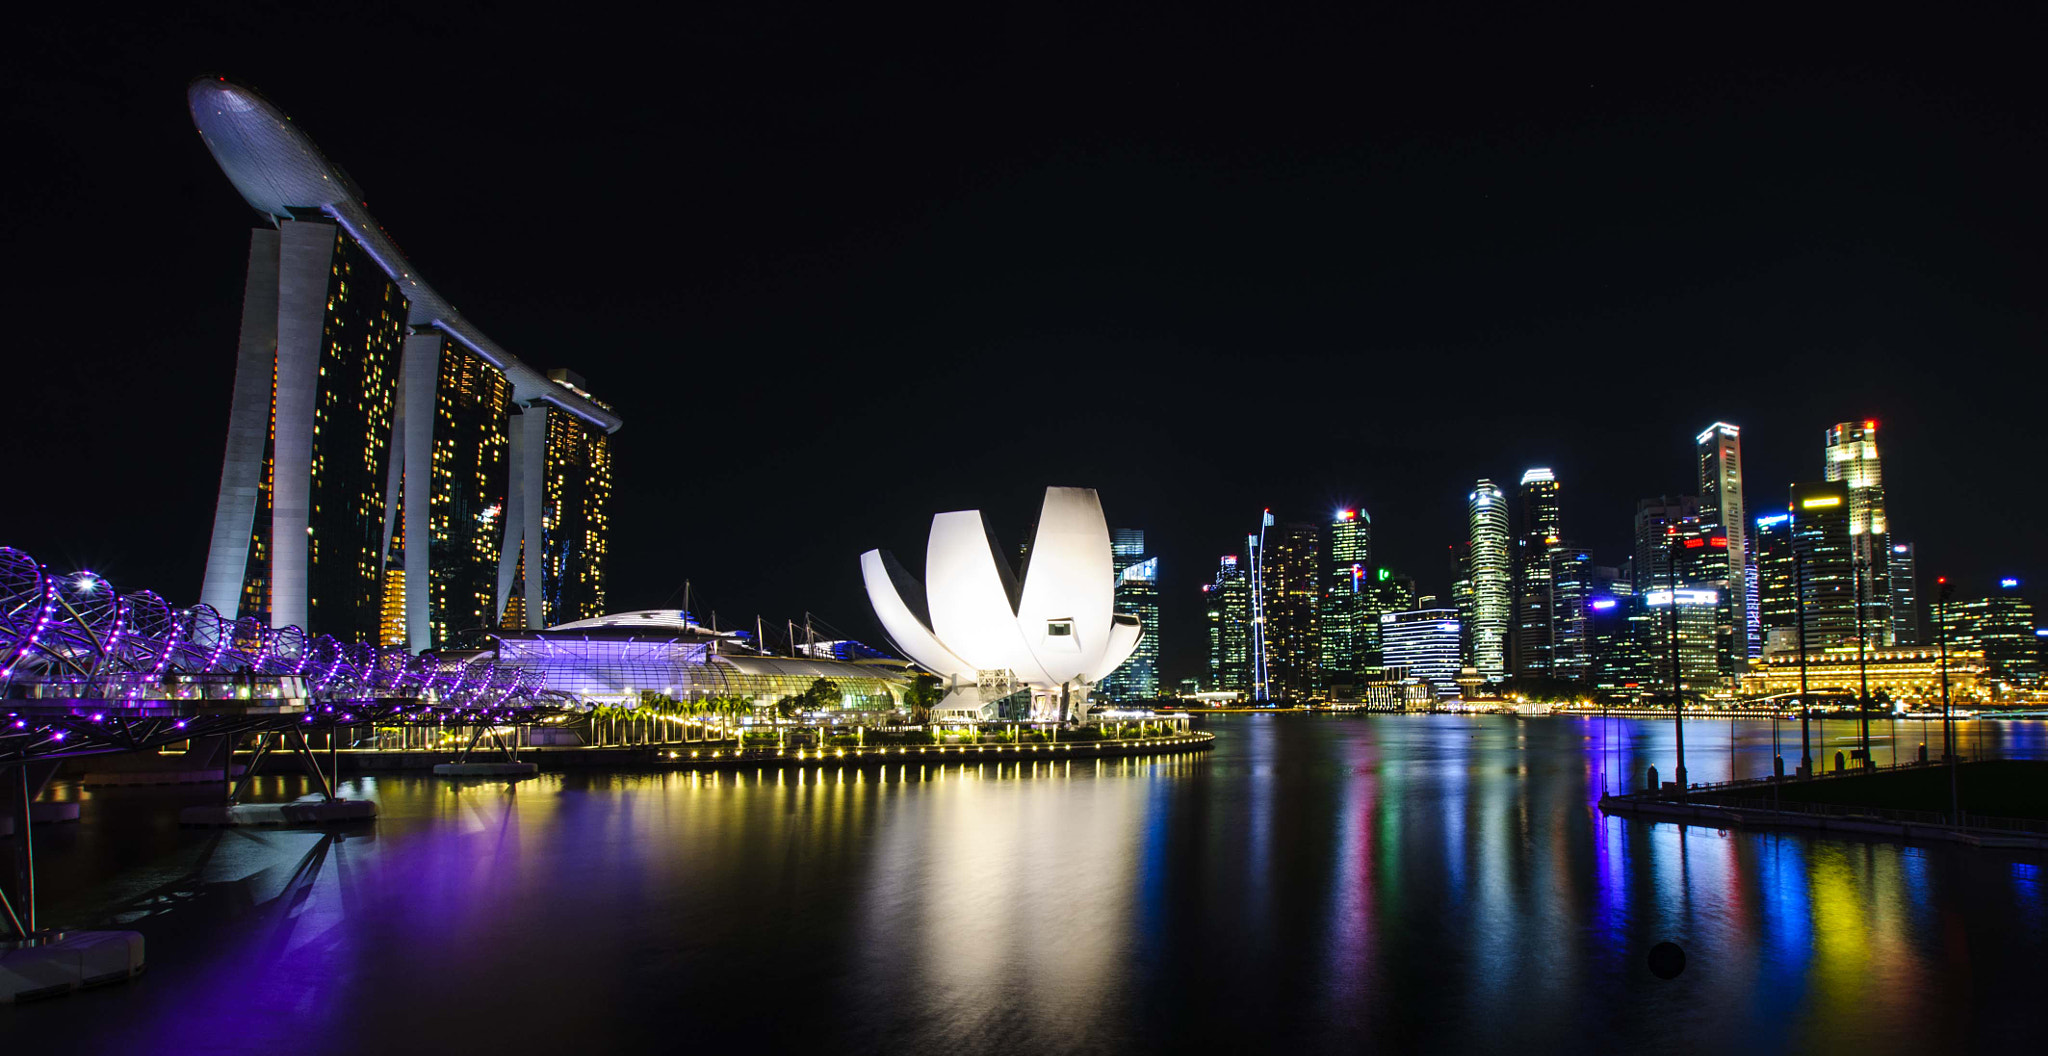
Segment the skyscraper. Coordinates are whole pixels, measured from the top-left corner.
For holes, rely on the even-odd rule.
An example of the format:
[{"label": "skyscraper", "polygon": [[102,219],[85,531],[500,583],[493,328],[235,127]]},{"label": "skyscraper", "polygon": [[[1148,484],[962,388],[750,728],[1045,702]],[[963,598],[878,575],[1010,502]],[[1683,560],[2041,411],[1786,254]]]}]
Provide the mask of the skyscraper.
[{"label": "skyscraper", "polygon": [[230,422],[201,600],[219,611],[354,641],[399,640],[416,650],[470,645],[514,611],[532,628],[602,612],[611,478],[609,435],[622,425],[617,415],[562,376],[546,377],[500,348],[428,286],[363,205],[361,193],[280,110],[251,90],[218,78],[193,82],[187,97],[202,139],[226,175],[267,224],[251,232]]},{"label": "skyscraper", "polygon": [[1110,700],[1150,700],[1158,696],[1158,558],[1146,556],[1144,531],[1135,529],[1114,529],[1111,533],[1112,574],[1115,578],[1114,612],[1137,617],[1144,632],[1131,656],[1100,683],[1099,691]]},{"label": "skyscraper", "polygon": [[1268,670],[1268,695],[1275,699],[1309,699],[1320,691],[1320,545],[1318,525],[1293,522],[1270,528],[1261,562],[1263,632]]},{"label": "skyscraper", "polygon": [[1362,663],[1360,638],[1364,637],[1363,615],[1371,571],[1371,520],[1366,510],[1349,508],[1337,511],[1330,525],[1321,624],[1321,663],[1326,684],[1349,684]]},{"label": "skyscraper", "polygon": [[1416,593],[1413,579],[1386,567],[1377,567],[1373,572],[1364,590],[1365,600],[1360,612],[1361,629],[1358,641],[1360,667],[1381,666],[1384,662],[1381,637],[1380,617],[1389,612],[1404,611],[1416,608]]},{"label": "skyscraper", "polygon": [[1619,589],[1597,590],[1587,603],[1588,636],[1592,655],[1588,677],[1595,688],[1617,694],[1624,699],[1637,699],[1647,690],[1654,689],[1655,669],[1648,652],[1656,642],[1657,618],[1647,607],[1643,597],[1629,592],[1626,584],[1609,584]]},{"label": "skyscraper", "polygon": [[2004,699],[2006,686],[2038,686],[2042,678],[2040,642],[2031,605],[2020,592],[2020,580],[2004,577],[1987,596],[1946,604],[1941,618],[1947,629],[1947,644],[1951,654],[1981,649],[1994,684],[1994,697]]},{"label": "skyscraper", "polygon": [[1696,436],[1699,490],[1699,518],[1710,538],[1724,538],[1727,544],[1709,556],[1717,563],[1712,575],[1724,611],[1720,618],[1730,645],[1718,663],[1731,678],[1761,649],[1760,625],[1748,602],[1749,520],[1745,507],[1739,427],[1716,421]]},{"label": "skyscraper", "polygon": [[1699,499],[1688,496],[1660,496],[1639,500],[1635,517],[1635,547],[1632,567],[1634,592],[1640,595],[1652,589],[1669,586],[1669,563],[1671,551],[1668,542],[1668,529],[1683,522],[1699,519]]},{"label": "skyscraper", "polygon": [[1461,632],[1454,609],[1433,608],[1383,614],[1380,619],[1386,667],[1405,669],[1409,675],[1426,681],[1440,700],[1457,699],[1459,692],[1456,681],[1459,672]]},{"label": "skyscraper", "polygon": [[1251,600],[1250,579],[1240,565],[1238,555],[1225,555],[1220,560],[1215,582],[1203,586],[1206,618],[1209,626],[1209,680],[1212,689],[1248,692],[1251,688],[1250,656]]},{"label": "skyscraper", "polygon": [[1795,565],[1792,578],[1794,602],[1804,610],[1792,609],[1795,629],[1803,619],[1805,634],[1800,648],[1810,652],[1854,642],[1857,630],[1849,498],[1846,486],[1840,483],[1792,484],[1788,526]]},{"label": "skyscraper", "polygon": [[1559,484],[1551,468],[1534,468],[1525,472],[1520,483],[1520,521],[1515,540],[1515,606],[1512,636],[1513,669],[1516,675],[1580,680],[1587,675],[1589,654],[1586,638],[1585,605],[1590,589],[1591,556],[1575,548],[1564,538]]},{"label": "skyscraper", "polygon": [[1887,575],[1891,606],[1890,613],[1894,644],[1905,645],[1921,644],[1922,637],[1917,580],[1917,565],[1913,543],[1895,541],[1890,544],[1890,555],[1887,562]]},{"label": "skyscraper", "polygon": [[[1714,589],[1680,588],[1676,590],[1653,590],[1642,596],[1648,612],[1651,642],[1648,648],[1655,690],[1667,692],[1671,684],[1672,635],[1675,630],[1681,690],[1699,692],[1720,688],[1727,683],[1721,665],[1720,613],[1724,605]],[[1672,627],[1674,600],[1676,607],[1676,627]]]},{"label": "skyscraper", "polygon": [[1867,628],[1874,628],[1872,645],[1889,644],[1893,639],[1889,566],[1890,548],[1883,482],[1876,439],[1877,423],[1873,420],[1838,423],[1826,431],[1824,451],[1826,481],[1844,483],[1848,490],[1848,523],[1853,555],[1862,584],[1863,616]]},{"label": "skyscraper", "polygon": [[1549,602],[1551,651],[1548,676],[1559,679],[1582,680],[1590,676],[1592,655],[1588,621],[1588,607],[1596,587],[1596,569],[1588,552],[1574,548],[1553,548],[1549,557],[1551,585]]},{"label": "skyscraper", "polygon": [[1507,674],[1507,640],[1513,609],[1513,586],[1509,518],[1506,500],[1499,487],[1487,479],[1480,479],[1468,496],[1469,554],[1472,606],[1471,650],[1473,664],[1485,680],[1498,681]]},{"label": "skyscraper", "polygon": [[1796,580],[1799,570],[1793,545],[1792,516],[1788,511],[1756,517],[1752,539],[1756,552],[1759,615],[1765,656],[1796,649],[1798,622]]}]

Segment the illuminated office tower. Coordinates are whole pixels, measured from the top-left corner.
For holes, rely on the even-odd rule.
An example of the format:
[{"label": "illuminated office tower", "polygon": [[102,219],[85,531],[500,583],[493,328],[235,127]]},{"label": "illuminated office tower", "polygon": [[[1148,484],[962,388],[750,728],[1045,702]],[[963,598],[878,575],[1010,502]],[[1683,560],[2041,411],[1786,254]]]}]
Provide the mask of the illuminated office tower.
[{"label": "illuminated office tower", "polygon": [[[611,470],[608,435],[622,424],[611,410],[565,380],[544,376],[496,345],[426,283],[363,205],[363,195],[280,110],[247,87],[212,77],[192,82],[187,101],[203,141],[225,174],[265,223],[251,233],[228,436],[201,599],[220,612],[361,642],[401,640],[413,650],[472,644],[516,607],[531,628],[601,612]],[[513,570],[523,569],[521,603],[511,606]]]},{"label": "illuminated office tower", "polygon": [[1369,514],[1361,509],[1339,509],[1330,524],[1321,621],[1321,662],[1326,683],[1349,683],[1362,663],[1363,614],[1369,584],[1371,525]]},{"label": "illuminated office tower", "polygon": [[1364,588],[1364,600],[1360,610],[1359,667],[1375,667],[1383,664],[1380,617],[1388,612],[1404,611],[1416,608],[1416,593],[1413,579],[1386,567],[1375,568]]},{"label": "illuminated office tower", "polygon": [[1454,609],[1431,608],[1382,614],[1380,628],[1386,668],[1404,669],[1410,677],[1420,678],[1428,684],[1439,700],[1457,700],[1459,691],[1456,681],[1461,663],[1460,653],[1461,631]]},{"label": "illuminated office tower", "polygon": [[1144,634],[1129,658],[1101,682],[1099,691],[1110,700],[1150,700],[1158,696],[1158,559],[1145,556],[1145,543],[1143,530],[1117,529],[1111,532],[1112,573],[1115,578],[1114,612],[1137,617]]},{"label": "illuminated office tower", "polygon": [[1468,496],[1469,551],[1472,621],[1470,649],[1473,665],[1484,680],[1498,681],[1507,674],[1507,640],[1513,609],[1513,584],[1509,519],[1506,499],[1497,484],[1482,478]]},{"label": "illuminated office tower", "polygon": [[1635,517],[1635,546],[1632,570],[1635,593],[1642,594],[1651,589],[1668,586],[1670,551],[1667,537],[1669,529],[1678,524],[1697,520],[1699,516],[1699,500],[1689,496],[1662,496],[1638,501]]},{"label": "illuminated office tower", "polygon": [[1794,564],[1792,586],[1796,607],[1793,612],[1795,630],[1802,618],[1805,634],[1801,647],[1809,652],[1854,643],[1857,631],[1849,499],[1846,486],[1840,483],[1792,484],[1788,520]]},{"label": "illuminated office tower", "polygon": [[1699,518],[1711,538],[1725,538],[1725,544],[1709,556],[1718,564],[1711,576],[1721,602],[1726,608],[1721,623],[1735,630],[1728,656],[1722,657],[1721,666],[1732,674],[1761,652],[1760,623],[1749,605],[1747,583],[1749,518],[1745,507],[1739,427],[1723,422],[1715,422],[1696,436],[1699,491]]},{"label": "illuminated office tower", "polygon": [[1648,651],[1656,642],[1657,617],[1648,609],[1642,596],[1625,593],[1597,593],[1588,600],[1588,636],[1592,646],[1592,659],[1588,679],[1596,689],[1620,694],[1623,698],[1632,700],[1655,688],[1654,679],[1656,670]]},{"label": "illuminated office tower", "polygon": [[[1723,579],[1730,571],[1727,550],[1729,542],[1716,526],[1710,526],[1698,520],[1680,521],[1667,529],[1667,540],[1676,586],[1715,591],[1721,608],[1715,622],[1716,662],[1723,679],[1732,682],[1747,668],[1743,645],[1747,638],[1747,629],[1736,623],[1742,609],[1718,594],[1730,588]],[[1741,586],[1746,595],[1746,573]]]},{"label": "illuminated office tower", "polygon": [[1308,699],[1320,691],[1320,637],[1319,630],[1321,550],[1318,525],[1297,523],[1278,525],[1268,530],[1264,552],[1260,556],[1263,595],[1260,599],[1268,675],[1268,695],[1274,699]]},{"label": "illuminated office tower", "polygon": [[1796,577],[1798,570],[1793,549],[1792,516],[1788,511],[1757,517],[1753,524],[1752,540],[1756,556],[1758,608],[1763,638],[1763,654],[1767,656],[1797,650],[1797,608]]},{"label": "illuminated office tower", "polygon": [[2037,687],[2042,679],[2040,646],[2032,607],[2020,592],[2020,580],[2011,577],[2001,579],[1996,590],[1986,596],[1947,604],[1940,618],[1947,631],[1947,647],[1951,654],[1981,650],[1995,686],[1994,697],[2005,700],[2010,687]]},{"label": "illuminated office tower", "polygon": [[1216,580],[1203,586],[1205,611],[1209,632],[1209,682],[1212,689],[1247,692],[1251,689],[1250,655],[1251,601],[1250,580],[1240,565],[1238,555],[1226,555],[1221,558]]},{"label": "illuminated office tower", "polygon": [[[1676,590],[1653,590],[1642,596],[1649,618],[1646,623],[1651,641],[1648,648],[1655,690],[1668,692],[1671,682],[1672,637],[1675,629],[1681,690],[1706,693],[1728,685],[1722,666],[1721,600],[1714,589],[1680,587]],[[1676,602],[1676,627],[1671,626],[1674,597]]]},{"label": "illuminated office tower", "polygon": [[1588,621],[1588,607],[1596,587],[1596,570],[1589,553],[1575,548],[1553,548],[1550,557],[1550,652],[1549,677],[1582,681],[1590,676],[1592,655]]},{"label": "illuminated office tower", "polygon": [[1873,419],[1835,424],[1825,434],[1825,480],[1848,486],[1848,521],[1854,559],[1862,581],[1863,616],[1874,645],[1889,645],[1893,639],[1889,569],[1890,547],[1881,467],[1876,438],[1877,424]]},{"label": "illuminated office tower", "polygon": [[1917,580],[1917,565],[1913,543],[1908,542],[1891,542],[1887,564],[1887,578],[1891,604],[1890,616],[1894,643],[1900,645],[1922,644],[1922,637]]},{"label": "illuminated office tower", "polygon": [[1557,642],[1557,613],[1552,590],[1553,554],[1563,545],[1558,484],[1550,468],[1527,469],[1520,480],[1519,503],[1520,524],[1514,539],[1514,612],[1511,633],[1512,671],[1518,676],[1549,676],[1552,672]]}]

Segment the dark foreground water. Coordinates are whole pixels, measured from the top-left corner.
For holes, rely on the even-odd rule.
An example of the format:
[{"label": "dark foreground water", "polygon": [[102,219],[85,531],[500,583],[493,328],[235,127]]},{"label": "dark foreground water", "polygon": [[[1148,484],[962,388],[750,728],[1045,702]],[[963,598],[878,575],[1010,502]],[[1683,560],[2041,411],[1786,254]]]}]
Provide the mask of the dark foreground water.
[{"label": "dark foreground water", "polygon": [[[175,796],[161,791],[90,795],[83,825],[40,829],[46,920],[131,926],[147,934],[152,969],[137,982],[0,1012],[0,1052],[387,1053],[677,1051],[839,1052],[1402,1051],[2035,1051],[2048,1020],[2048,929],[2039,856],[1646,824],[1602,817],[1595,805],[1601,783],[1669,759],[1670,724],[1554,718],[1265,716],[1216,720],[1217,750],[1199,758],[765,774],[550,774],[511,785],[386,776],[354,783],[383,810],[376,823],[341,833],[179,830]],[[1687,729],[1691,776],[1710,781],[1728,773],[1731,723],[1702,721]],[[2048,755],[2044,724],[1984,724],[1967,735],[2010,755]],[[1737,770],[1768,768],[1770,723],[1733,723]],[[1646,952],[1664,939],[1684,946],[1688,968],[1671,982],[1650,975]],[[1921,728],[1898,727],[1908,757]]]}]

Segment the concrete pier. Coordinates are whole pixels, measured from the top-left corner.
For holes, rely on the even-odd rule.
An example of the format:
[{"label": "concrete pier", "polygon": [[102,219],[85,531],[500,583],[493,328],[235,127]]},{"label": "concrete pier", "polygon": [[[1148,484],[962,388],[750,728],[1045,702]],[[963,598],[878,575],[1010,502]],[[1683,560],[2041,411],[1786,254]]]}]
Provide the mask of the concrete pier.
[{"label": "concrete pier", "polygon": [[299,826],[370,820],[377,815],[376,803],[366,800],[328,800],[315,793],[287,803],[211,804],[183,808],[179,815],[180,825],[195,827],[230,827],[274,825]]},{"label": "concrete pier", "polygon": [[128,980],[144,969],[144,943],[141,933],[130,931],[80,931],[46,936],[32,945],[0,945],[0,1005],[65,994],[75,989]]},{"label": "concrete pier", "polygon": [[432,772],[438,776],[471,777],[507,777],[530,776],[539,773],[537,764],[530,762],[520,762],[498,761],[499,762],[445,763],[433,765]]}]

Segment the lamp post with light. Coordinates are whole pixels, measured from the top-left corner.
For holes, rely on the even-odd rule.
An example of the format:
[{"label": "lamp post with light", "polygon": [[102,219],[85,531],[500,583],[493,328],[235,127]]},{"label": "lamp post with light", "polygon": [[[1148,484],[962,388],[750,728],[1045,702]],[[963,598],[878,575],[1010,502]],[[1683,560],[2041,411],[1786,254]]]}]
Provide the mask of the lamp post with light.
[{"label": "lamp post with light", "polygon": [[1942,699],[1944,760],[1949,771],[1951,791],[1951,823],[1960,824],[1959,791],[1952,740],[1953,736],[1949,677],[1947,608],[1952,588],[1947,576],[1937,577],[1937,618],[1939,634],[1940,666]]}]

